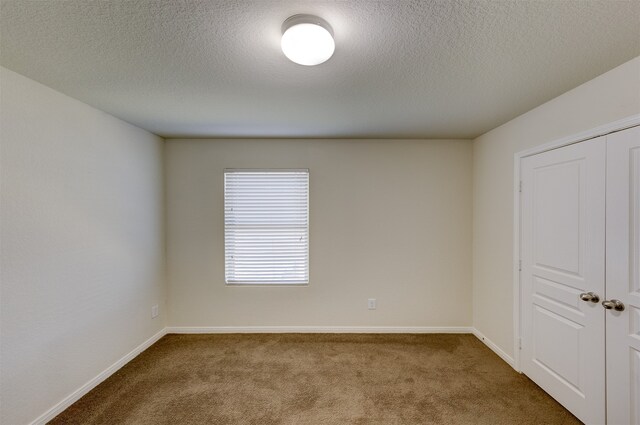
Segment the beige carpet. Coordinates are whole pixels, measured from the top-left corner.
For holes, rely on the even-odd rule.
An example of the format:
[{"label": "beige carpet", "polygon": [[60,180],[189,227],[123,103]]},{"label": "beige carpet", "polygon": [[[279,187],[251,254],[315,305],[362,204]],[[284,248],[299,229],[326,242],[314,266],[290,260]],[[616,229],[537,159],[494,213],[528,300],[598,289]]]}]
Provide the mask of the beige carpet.
[{"label": "beige carpet", "polygon": [[560,405],[523,375],[518,374],[472,335],[255,334],[231,335],[167,335],[53,420],[51,424],[265,424],[389,424],[571,424],[581,423]]}]

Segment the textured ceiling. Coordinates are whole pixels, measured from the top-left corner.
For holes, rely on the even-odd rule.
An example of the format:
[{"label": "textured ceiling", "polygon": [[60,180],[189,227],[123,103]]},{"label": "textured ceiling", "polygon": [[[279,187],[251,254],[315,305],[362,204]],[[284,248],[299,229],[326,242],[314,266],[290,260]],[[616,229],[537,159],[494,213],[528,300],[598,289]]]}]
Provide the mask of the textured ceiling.
[{"label": "textured ceiling", "polygon": [[[263,137],[295,137],[468,138],[477,136],[540,104],[640,54],[640,1],[479,1],[358,0],[346,1],[270,1],[212,0],[12,1],[0,0],[0,64],[148,130],[164,136]],[[279,49],[281,23],[289,16],[299,13],[318,14],[333,25],[337,51],[329,61],[316,67],[304,67],[288,61]]]}]

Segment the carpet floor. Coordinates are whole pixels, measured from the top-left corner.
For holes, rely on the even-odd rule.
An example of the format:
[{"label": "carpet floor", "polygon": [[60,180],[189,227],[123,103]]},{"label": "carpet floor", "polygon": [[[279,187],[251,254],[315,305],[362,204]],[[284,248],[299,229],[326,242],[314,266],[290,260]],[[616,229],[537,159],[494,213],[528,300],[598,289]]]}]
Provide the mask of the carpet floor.
[{"label": "carpet floor", "polygon": [[225,335],[167,335],[55,418],[49,424],[173,424],[240,424],[271,425],[342,424],[560,424],[580,424],[578,420],[525,376],[517,373],[472,335],[450,334],[408,335],[338,334],[229,334]]}]

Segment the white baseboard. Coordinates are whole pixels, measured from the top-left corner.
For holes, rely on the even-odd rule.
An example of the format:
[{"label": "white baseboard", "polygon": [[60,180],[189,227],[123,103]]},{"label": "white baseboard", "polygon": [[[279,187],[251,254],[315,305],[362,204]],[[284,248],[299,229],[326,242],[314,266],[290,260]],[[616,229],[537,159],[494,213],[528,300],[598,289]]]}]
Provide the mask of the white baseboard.
[{"label": "white baseboard", "polygon": [[439,333],[473,333],[473,328],[469,327],[398,327],[376,326],[369,327],[351,326],[247,326],[227,326],[223,327],[170,327],[166,328],[167,334],[214,334],[237,333],[375,333],[379,334],[384,333],[401,333],[416,334]]},{"label": "white baseboard", "polygon": [[512,357],[507,354],[500,348],[475,328],[473,330],[473,334],[488,347],[513,368],[515,369],[515,361]]},{"label": "white baseboard", "polygon": [[66,409],[110,376],[121,368],[138,355],[156,342],[166,334],[166,328],[164,328],[117,361],[98,375],[55,405],[36,419],[29,425],[44,425]]}]

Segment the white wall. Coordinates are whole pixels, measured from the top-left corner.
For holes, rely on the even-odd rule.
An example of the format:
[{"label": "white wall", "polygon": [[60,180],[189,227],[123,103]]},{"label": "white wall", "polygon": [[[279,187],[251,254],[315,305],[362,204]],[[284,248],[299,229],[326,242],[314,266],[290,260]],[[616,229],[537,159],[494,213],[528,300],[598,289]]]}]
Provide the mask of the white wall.
[{"label": "white wall", "polygon": [[[169,321],[171,326],[471,326],[471,183],[472,147],[470,141],[274,140],[166,140],[168,245]],[[223,169],[234,168],[310,168],[310,285],[305,287],[227,287],[224,282]],[[378,298],[378,310],[367,311],[367,298]]]},{"label": "white wall", "polygon": [[514,153],[640,113],[640,56],[477,138],[473,144],[474,150],[473,195],[474,199],[473,242],[473,322],[475,327],[509,355],[513,356],[513,227],[513,169]]},{"label": "white wall", "polygon": [[165,309],[162,163],[163,141],[157,137],[6,69],[0,67],[1,205],[0,209],[1,325],[1,408],[0,423],[16,425],[29,423],[164,327],[164,314],[152,321],[149,309],[158,302]]}]

